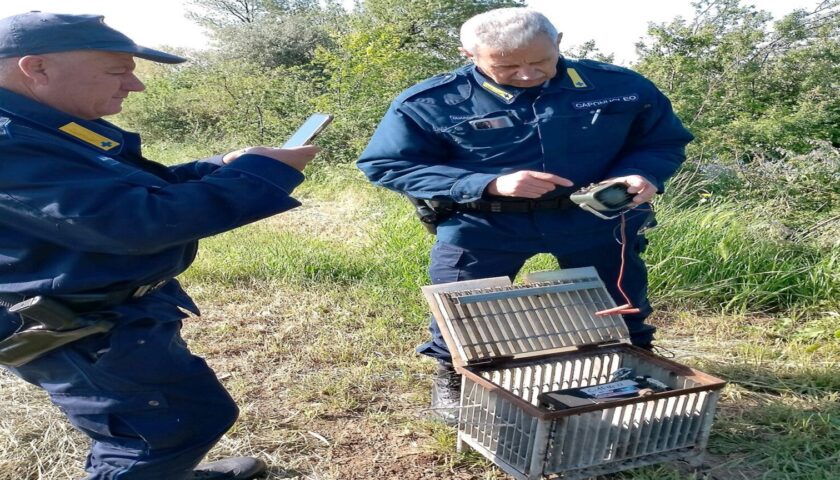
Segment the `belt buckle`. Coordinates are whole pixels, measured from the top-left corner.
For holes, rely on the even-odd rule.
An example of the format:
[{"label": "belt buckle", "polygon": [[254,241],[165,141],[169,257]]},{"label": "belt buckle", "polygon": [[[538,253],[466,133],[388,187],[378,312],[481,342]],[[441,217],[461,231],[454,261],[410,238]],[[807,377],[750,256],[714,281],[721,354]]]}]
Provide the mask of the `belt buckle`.
[{"label": "belt buckle", "polygon": [[143,285],[137,288],[134,292],[131,297],[134,298],[139,298],[144,296],[147,294],[156,290],[165,284],[169,280],[161,280],[151,284]]},{"label": "belt buckle", "polygon": [[137,288],[133,293],[131,297],[134,298],[139,298],[145,295],[151,289],[151,285],[141,285],[143,286],[137,287]]},{"label": "belt buckle", "polygon": [[498,213],[502,212],[502,203],[498,201],[491,201],[490,204],[490,211],[494,213]]}]

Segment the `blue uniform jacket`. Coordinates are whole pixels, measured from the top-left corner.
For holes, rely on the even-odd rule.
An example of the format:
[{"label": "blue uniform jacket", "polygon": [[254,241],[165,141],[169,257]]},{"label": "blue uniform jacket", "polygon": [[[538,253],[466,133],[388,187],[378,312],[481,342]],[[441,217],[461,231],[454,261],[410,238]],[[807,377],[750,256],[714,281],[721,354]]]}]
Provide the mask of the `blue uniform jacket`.
[{"label": "blue uniform jacket", "polygon": [[[91,293],[135,287],[179,275],[194,261],[198,240],[300,205],[289,194],[304,178],[300,172],[280,162],[258,155],[245,155],[228,165],[200,161],[169,167],[142,158],[139,137],[102,120],[88,121],[76,118],[9,91],[0,88],[0,291],[29,295]],[[198,313],[196,306],[174,280],[160,290],[115,308],[126,319],[148,316],[162,320],[184,318],[179,307]],[[0,307],[0,340],[16,328],[18,319]]]},{"label": "blue uniform jacket", "polygon": [[[685,159],[684,147],[693,138],[675,115],[667,98],[647,79],[627,69],[595,61],[560,59],[556,76],[542,86],[526,89],[497,85],[471,65],[424,81],[403,92],[391,105],[356,165],[376,184],[423,199],[447,199],[464,204],[485,197],[485,188],[496,176],[521,170],[550,172],[573,181],[575,188],[559,188],[546,197],[563,195],[594,182],[613,177],[635,174],[644,176],[662,191],[663,185]],[[438,226],[438,239],[465,247],[523,251],[540,250],[546,243],[566,239],[572,234],[611,242],[611,236],[597,234],[612,231],[616,221],[604,221],[578,208],[559,211],[540,211],[532,213],[495,213],[459,212]],[[479,129],[474,120],[507,117],[501,128]]]}]

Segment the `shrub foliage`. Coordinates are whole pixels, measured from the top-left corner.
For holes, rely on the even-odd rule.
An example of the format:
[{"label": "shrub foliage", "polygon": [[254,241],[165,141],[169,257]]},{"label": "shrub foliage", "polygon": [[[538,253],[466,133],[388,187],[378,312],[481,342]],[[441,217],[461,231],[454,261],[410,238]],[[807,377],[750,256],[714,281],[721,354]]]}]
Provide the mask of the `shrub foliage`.
[{"label": "shrub foliage", "polygon": [[[840,255],[840,41],[840,0],[816,0],[811,10],[796,9],[779,20],[738,0],[698,0],[693,18],[652,25],[637,45],[639,60],[633,67],[653,80],[671,99],[677,112],[698,139],[689,146],[689,159],[672,183],[660,206],[670,223],[658,239],[669,246],[653,258],[652,287],[664,298],[705,298],[700,304],[738,310],[837,309],[838,259]],[[318,141],[325,148],[325,162],[347,166],[357,158],[391,100],[404,89],[422,79],[460,65],[457,31],[464,19],[487,9],[525,4],[518,0],[358,0],[349,12],[336,1],[282,0],[193,0],[193,18],[211,31],[215,48],[189,54],[195,60],[184,66],[145,66],[147,93],[129,98],[122,120],[154,143],[218,145],[231,148],[249,144],[278,145],[313,110],[333,113],[337,120]],[[609,60],[589,41],[567,53]]]}]

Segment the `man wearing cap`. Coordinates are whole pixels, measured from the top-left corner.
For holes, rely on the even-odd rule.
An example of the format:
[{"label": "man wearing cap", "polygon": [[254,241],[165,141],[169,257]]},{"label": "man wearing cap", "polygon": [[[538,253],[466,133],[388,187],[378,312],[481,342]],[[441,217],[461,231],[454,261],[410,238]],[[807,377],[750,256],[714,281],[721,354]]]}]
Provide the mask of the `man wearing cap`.
[{"label": "man wearing cap", "polygon": [[184,58],[136,45],[131,39],[107,26],[101,16],[30,12],[0,20],[0,363],[26,381],[43,388],[74,425],[93,440],[86,466],[89,480],[250,479],[266,469],[260,460],[244,457],[197,465],[237,418],[238,408],[204,360],[191,354],[179,333],[185,310],[197,314],[199,310],[174,278],[194,261],[198,240],[299,206],[289,193],[304,180],[301,171],[319,150],[311,146],[290,149],[253,147],[203,161],[167,167],[142,157],[140,137],[101,119],[119,112],[124,98],[145,88],[134,74],[134,56],[162,63],[181,63]]},{"label": "man wearing cap", "polygon": [[[488,11],[469,19],[461,28],[461,51],[472,64],[421,82],[400,94],[391,105],[357,164],[372,182],[414,198],[424,218],[436,224],[437,241],[432,249],[429,271],[433,284],[500,276],[514,278],[528,258],[540,253],[551,253],[563,268],[594,266],[617,303],[635,306],[624,310],[632,344],[650,349],[654,328],[643,322],[651,312],[647,297],[646,268],[639,255],[647,242],[638,232],[651,212],[647,204],[684,160],[684,147],[692,138],[674,114],[669,101],[650,81],[627,69],[595,61],[563,59],[559,51],[560,34],[543,14],[524,8],[505,8]],[[568,194],[594,182],[622,183],[638,208],[626,215],[627,253],[621,253],[619,219],[605,220],[574,206]],[[450,354],[435,320],[431,319],[431,339],[417,350],[441,362],[433,390],[432,405],[448,422],[456,421],[460,378],[453,373]]]}]

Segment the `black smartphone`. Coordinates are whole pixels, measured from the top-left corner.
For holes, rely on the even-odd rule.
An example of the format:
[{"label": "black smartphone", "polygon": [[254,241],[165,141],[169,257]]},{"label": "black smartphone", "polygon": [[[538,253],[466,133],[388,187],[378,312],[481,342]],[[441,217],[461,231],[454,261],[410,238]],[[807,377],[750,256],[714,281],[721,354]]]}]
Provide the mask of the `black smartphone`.
[{"label": "black smartphone", "polygon": [[332,115],[321,113],[315,113],[308,118],[280,148],[298,147],[309,144],[333,119]]}]

